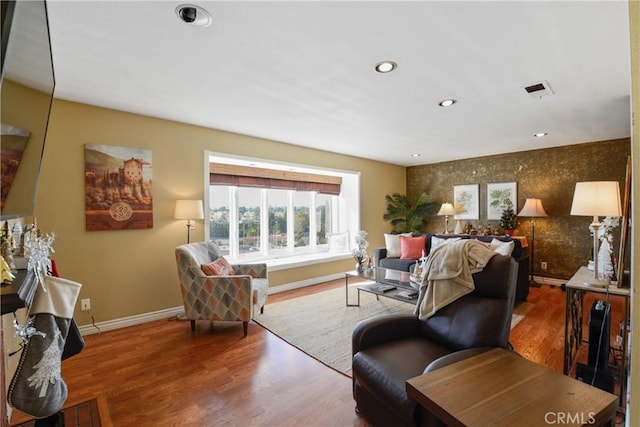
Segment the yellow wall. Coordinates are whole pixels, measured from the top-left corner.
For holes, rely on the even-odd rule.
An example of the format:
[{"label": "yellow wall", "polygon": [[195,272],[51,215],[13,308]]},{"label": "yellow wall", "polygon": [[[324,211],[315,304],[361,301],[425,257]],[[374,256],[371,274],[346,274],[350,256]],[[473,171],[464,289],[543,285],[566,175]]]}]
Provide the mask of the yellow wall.
[{"label": "yellow wall", "polygon": [[[173,219],[174,200],[187,198],[204,199],[204,150],[317,166],[361,172],[361,200],[352,202],[361,204],[361,227],[369,232],[371,246],[384,246],[383,233],[389,231],[389,225],[382,220],[385,194],[405,191],[405,167],[387,164],[174,122],[59,100],[54,100],[42,168],[35,215],[42,232],[56,232],[53,256],[63,277],[83,283],[80,298],[91,298],[92,310],[96,323],[181,306],[173,248],[185,242],[185,222]],[[84,203],[84,143],[143,148],[152,150],[154,228],[145,230],[101,231],[85,232]],[[354,262],[351,259],[270,273],[271,286],[310,279],[352,269]],[[191,240],[204,239],[203,222],[198,221]],[[79,325],[90,324],[90,317],[77,308],[76,317]]]},{"label": "yellow wall", "polygon": [[[640,1],[629,1],[631,49],[632,79],[632,173],[632,211],[631,218],[635,218],[636,228],[640,217],[640,133],[640,91]],[[631,394],[628,406],[626,424],[628,426],[640,426],[640,305],[639,294],[640,288],[640,232],[636,229],[632,234],[632,255],[631,269],[632,281],[631,304],[632,354],[630,370],[630,386]]]}]

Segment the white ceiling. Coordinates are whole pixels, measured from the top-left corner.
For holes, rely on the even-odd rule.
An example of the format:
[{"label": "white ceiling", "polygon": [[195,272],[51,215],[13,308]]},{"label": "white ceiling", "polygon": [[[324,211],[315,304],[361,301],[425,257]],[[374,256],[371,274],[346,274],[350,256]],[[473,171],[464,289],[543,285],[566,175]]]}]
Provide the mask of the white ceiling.
[{"label": "white ceiling", "polygon": [[[628,7],[627,1],[569,2],[354,1],[350,2],[193,1],[211,13],[214,22],[207,28],[190,27],[176,17],[177,1],[47,1],[56,81],[55,97],[80,102],[407,166],[502,153],[627,137],[630,133],[630,69]],[[522,87],[546,79],[555,94],[534,99]],[[388,59],[398,62],[397,71],[384,75],[374,73],[374,64]],[[458,104],[448,108],[438,107],[439,100],[456,97]],[[533,138],[535,132],[549,132],[545,138]],[[189,140],[175,142],[188,146]]]}]

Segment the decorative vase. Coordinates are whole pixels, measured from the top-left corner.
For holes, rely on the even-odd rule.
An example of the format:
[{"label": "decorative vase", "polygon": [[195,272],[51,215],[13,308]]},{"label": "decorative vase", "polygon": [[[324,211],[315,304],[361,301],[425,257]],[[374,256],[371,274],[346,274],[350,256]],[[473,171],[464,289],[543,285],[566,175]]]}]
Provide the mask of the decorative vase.
[{"label": "decorative vase", "polygon": [[461,234],[463,233],[463,229],[460,220],[457,220],[456,225],[454,231],[455,234]]},{"label": "decorative vase", "polygon": [[505,231],[505,235],[511,237],[513,236],[514,230],[508,229],[506,230]]},{"label": "decorative vase", "polygon": [[609,279],[610,281],[614,276],[614,268],[611,255],[612,250],[608,238],[603,238],[599,248],[597,260],[598,264],[598,271],[599,275],[598,279],[605,280]]},{"label": "decorative vase", "polygon": [[369,256],[367,256],[363,254],[359,254],[353,257],[356,261],[356,265],[355,266],[358,271],[362,271],[365,270],[368,257]]}]

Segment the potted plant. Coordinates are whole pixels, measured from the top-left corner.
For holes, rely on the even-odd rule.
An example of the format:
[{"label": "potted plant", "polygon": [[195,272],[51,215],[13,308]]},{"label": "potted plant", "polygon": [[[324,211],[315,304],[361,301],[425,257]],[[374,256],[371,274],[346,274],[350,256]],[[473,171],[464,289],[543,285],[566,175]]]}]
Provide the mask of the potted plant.
[{"label": "potted plant", "polygon": [[408,196],[397,193],[390,195],[386,195],[385,198],[387,205],[386,212],[383,216],[383,220],[390,221],[392,229],[392,233],[401,233],[417,231],[421,231],[428,220],[428,217],[433,214],[436,206],[434,203],[428,201],[428,197],[426,193],[421,193],[414,199],[409,198]]},{"label": "potted plant", "polygon": [[517,220],[517,216],[514,211],[512,206],[509,206],[503,210],[500,220],[500,227],[504,229],[506,235],[511,236],[513,235],[513,231],[517,228],[518,223]]}]

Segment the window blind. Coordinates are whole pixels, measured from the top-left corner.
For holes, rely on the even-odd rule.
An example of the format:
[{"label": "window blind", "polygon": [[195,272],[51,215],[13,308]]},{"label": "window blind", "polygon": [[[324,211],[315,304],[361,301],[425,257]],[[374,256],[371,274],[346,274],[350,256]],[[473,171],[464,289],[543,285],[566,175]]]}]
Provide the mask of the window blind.
[{"label": "window blind", "polygon": [[215,163],[210,163],[210,185],[232,185],[236,186],[292,190],[303,191],[314,191],[325,194],[336,195],[340,194],[342,179],[341,177],[308,173],[259,168]]}]

